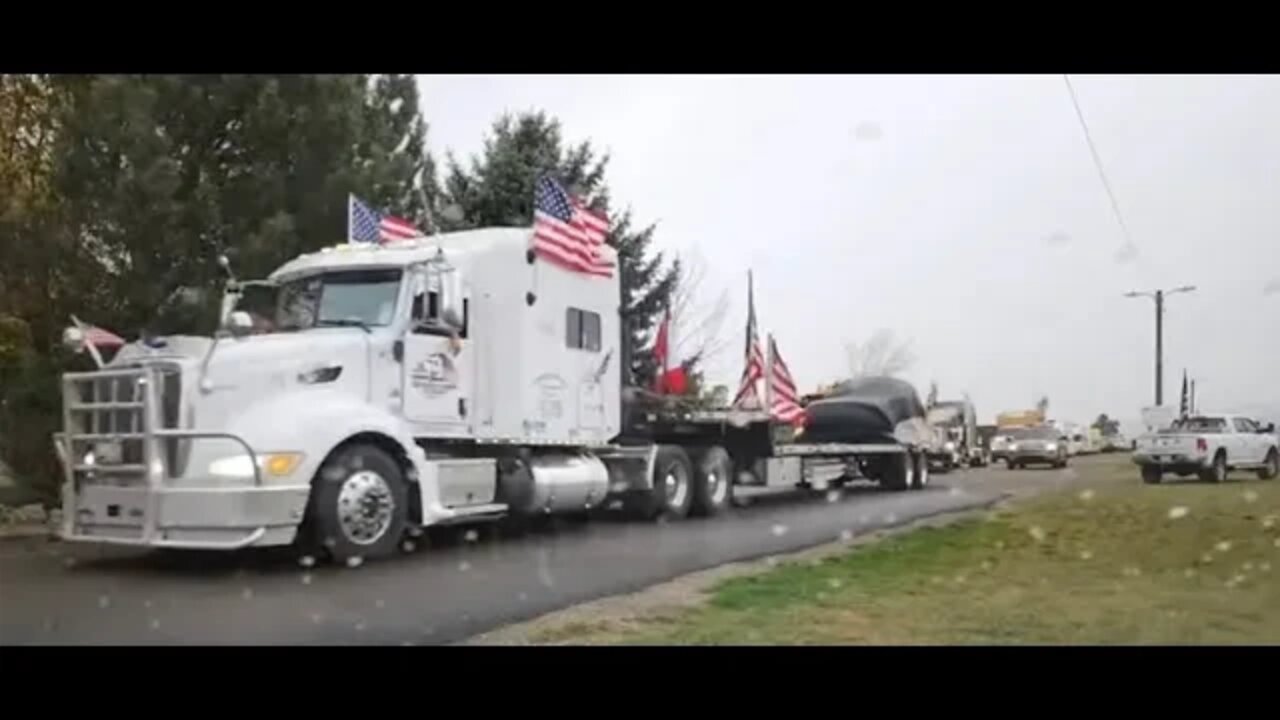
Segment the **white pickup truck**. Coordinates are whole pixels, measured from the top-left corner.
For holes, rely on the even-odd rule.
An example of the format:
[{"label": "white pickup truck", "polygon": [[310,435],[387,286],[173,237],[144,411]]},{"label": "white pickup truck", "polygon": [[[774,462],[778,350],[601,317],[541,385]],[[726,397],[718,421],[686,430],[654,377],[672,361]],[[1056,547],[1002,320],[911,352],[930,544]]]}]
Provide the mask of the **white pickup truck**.
[{"label": "white pickup truck", "polygon": [[1280,443],[1273,424],[1262,425],[1250,418],[1233,415],[1198,415],[1177,420],[1170,427],[1138,438],[1132,459],[1140,467],[1143,481],[1150,484],[1159,483],[1166,471],[1181,477],[1196,475],[1207,482],[1224,482],[1230,470],[1255,470],[1261,479],[1268,480],[1280,475]]}]

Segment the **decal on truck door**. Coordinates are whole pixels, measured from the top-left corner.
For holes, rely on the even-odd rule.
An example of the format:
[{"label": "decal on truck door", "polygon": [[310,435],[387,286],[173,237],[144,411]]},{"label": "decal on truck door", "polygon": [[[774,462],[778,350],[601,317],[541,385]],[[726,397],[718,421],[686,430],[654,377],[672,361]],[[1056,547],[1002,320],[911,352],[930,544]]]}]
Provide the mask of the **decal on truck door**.
[{"label": "decal on truck door", "polygon": [[410,374],[412,387],[420,393],[429,397],[435,397],[455,390],[458,385],[458,373],[453,359],[445,353],[437,352],[429,355],[414,366]]}]

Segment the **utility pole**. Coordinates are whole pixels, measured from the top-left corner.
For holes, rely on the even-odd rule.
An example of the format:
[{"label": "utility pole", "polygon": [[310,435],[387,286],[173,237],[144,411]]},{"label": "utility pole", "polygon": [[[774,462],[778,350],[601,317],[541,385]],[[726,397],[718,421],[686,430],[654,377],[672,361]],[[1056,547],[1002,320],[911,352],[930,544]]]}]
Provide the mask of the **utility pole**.
[{"label": "utility pole", "polygon": [[1153,292],[1145,292],[1133,291],[1123,294],[1127,298],[1142,297],[1152,297],[1155,302],[1155,380],[1155,406],[1162,406],[1163,402],[1163,317],[1165,296],[1178,293],[1193,292],[1196,286],[1183,286],[1168,290],[1159,289]]}]

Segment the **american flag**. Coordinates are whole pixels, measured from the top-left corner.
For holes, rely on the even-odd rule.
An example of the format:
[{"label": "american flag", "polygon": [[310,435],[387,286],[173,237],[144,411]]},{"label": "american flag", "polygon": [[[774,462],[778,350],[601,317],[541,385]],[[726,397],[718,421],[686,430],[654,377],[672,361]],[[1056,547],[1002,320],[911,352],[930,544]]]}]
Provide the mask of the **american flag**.
[{"label": "american flag", "polygon": [[353,195],[349,195],[348,230],[348,242],[355,244],[382,244],[424,236],[413,224],[403,219],[381,213],[373,209]]},{"label": "american flag", "polygon": [[127,343],[124,339],[104,329],[85,323],[72,314],[71,319],[74,326],[79,332],[79,342],[77,352],[83,352],[88,351],[100,368],[104,363],[99,348],[119,348]]},{"label": "american flag", "polygon": [[775,339],[770,334],[769,341],[770,363],[770,390],[772,395],[770,413],[773,418],[782,422],[798,424],[804,420],[804,409],[800,404],[797,390],[793,377],[778,351]]},{"label": "american flag", "polygon": [[757,384],[764,376],[765,363],[756,325],[756,316],[754,307],[753,278],[749,271],[748,278],[748,307],[749,311],[746,332],[745,366],[738,391],[732,404],[734,408],[757,409],[761,407]]},{"label": "american flag", "polygon": [[538,255],[574,271],[602,277],[612,277],[613,263],[604,257],[602,252],[609,227],[609,221],[605,215],[588,209],[580,199],[571,196],[552,178],[544,176],[538,179],[535,186],[533,249]]}]

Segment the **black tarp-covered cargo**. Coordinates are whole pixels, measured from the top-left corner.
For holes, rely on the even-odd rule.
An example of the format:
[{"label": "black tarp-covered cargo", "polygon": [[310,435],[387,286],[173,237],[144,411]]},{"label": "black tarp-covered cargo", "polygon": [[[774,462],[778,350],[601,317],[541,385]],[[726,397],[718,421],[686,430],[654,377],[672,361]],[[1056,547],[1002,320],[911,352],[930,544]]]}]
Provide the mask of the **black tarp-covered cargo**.
[{"label": "black tarp-covered cargo", "polygon": [[808,420],[805,426],[804,438],[806,442],[885,443],[897,442],[895,431],[900,423],[925,416],[925,410],[916,390],[910,383],[890,377],[871,377],[845,382],[836,387],[827,397],[809,404],[806,408]]}]

